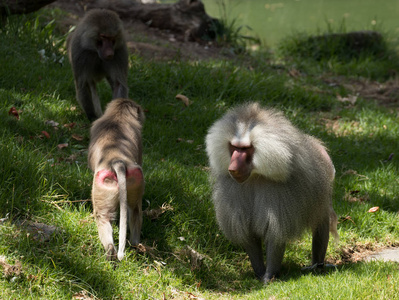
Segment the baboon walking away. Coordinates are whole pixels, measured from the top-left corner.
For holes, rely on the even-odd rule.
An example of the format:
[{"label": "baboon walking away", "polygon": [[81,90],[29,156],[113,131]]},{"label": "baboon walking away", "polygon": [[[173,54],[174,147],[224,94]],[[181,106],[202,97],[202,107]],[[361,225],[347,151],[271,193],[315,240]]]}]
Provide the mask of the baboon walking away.
[{"label": "baboon walking away", "polygon": [[132,100],[119,98],[111,101],[107,106],[104,115],[93,123],[90,133],[90,141],[88,153],[88,160],[89,166],[94,173],[92,189],[92,203],[100,239],[106,251],[108,260],[115,260],[116,256],[111,223],[116,217],[118,207],[120,215],[118,259],[123,260],[127,231],[127,223],[129,224],[130,236],[129,240],[131,245],[139,244],[142,221],[142,197],[144,190],[144,179],[142,169],[142,145],[141,132],[144,115],[142,108]]}]

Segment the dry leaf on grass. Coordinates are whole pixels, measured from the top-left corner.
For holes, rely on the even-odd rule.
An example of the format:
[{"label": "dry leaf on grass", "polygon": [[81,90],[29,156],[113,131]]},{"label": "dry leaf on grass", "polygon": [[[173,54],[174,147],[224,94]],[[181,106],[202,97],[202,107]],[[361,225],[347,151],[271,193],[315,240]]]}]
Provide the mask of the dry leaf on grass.
[{"label": "dry leaf on grass", "polygon": [[377,206],[375,207],[373,207],[368,210],[369,213],[373,213],[378,211],[379,209],[379,207]]},{"label": "dry leaf on grass", "polygon": [[62,144],[58,144],[57,147],[59,150],[63,150],[61,149],[68,147],[68,143],[64,143]]},{"label": "dry leaf on grass", "polygon": [[163,206],[157,208],[148,210],[149,209],[144,210],[143,213],[144,215],[148,217],[152,220],[158,219],[160,216],[161,215],[167,211],[172,211],[173,209],[174,208],[170,205],[165,203],[161,205]]},{"label": "dry leaf on grass", "polygon": [[45,124],[53,127],[57,127],[59,124],[59,123],[52,120],[49,120],[45,121]]},{"label": "dry leaf on grass", "polygon": [[156,258],[156,249],[153,247],[148,246],[141,243],[133,247],[136,248],[139,253],[144,253],[149,254],[152,258]]},{"label": "dry leaf on grass", "polygon": [[194,140],[185,140],[182,138],[177,138],[177,142],[185,142],[191,144],[195,143],[194,142]]},{"label": "dry leaf on grass", "polygon": [[352,105],[355,105],[358,97],[358,95],[348,95],[347,97],[343,97],[338,94],[337,95],[337,100],[344,103],[347,102],[348,102]]},{"label": "dry leaf on grass", "polygon": [[189,260],[191,267],[192,270],[197,269],[201,266],[203,260],[206,258],[210,260],[212,260],[209,256],[202,254],[198,252],[189,246],[187,245],[185,248],[180,251],[179,252],[179,256],[182,256]]},{"label": "dry leaf on grass", "polygon": [[345,221],[351,221],[354,225],[355,223],[351,217],[352,216],[346,216],[344,217],[340,217],[339,222],[340,223],[344,222]]},{"label": "dry leaf on grass", "polygon": [[41,132],[43,135],[44,136],[48,139],[50,139],[50,134],[49,133],[45,131],[41,131]]},{"label": "dry leaf on grass", "polygon": [[66,128],[67,128],[71,129],[75,127],[76,123],[74,122],[66,124],[62,125]]},{"label": "dry leaf on grass", "polygon": [[185,96],[181,94],[177,94],[179,95],[176,95],[176,99],[179,100],[181,100],[183,104],[187,107],[191,104],[191,102],[188,97]]},{"label": "dry leaf on grass", "polygon": [[301,75],[300,71],[296,70],[298,69],[292,68],[294,69],[290,69],[288,72],[289,75],[294,78],[300,77]]},{"label": "dry leaf on grass", "polygon": [[19,113],[15,107],[11,107],[8,113],[9,115],[13,115],[18,121],[19,119]]},{"label": "dry leaf on grass", "polygon": [[83,137],[77,134],[72,134],[72,136],[71,137],[76,140],[78,141],[82,141],[83,139]]}]

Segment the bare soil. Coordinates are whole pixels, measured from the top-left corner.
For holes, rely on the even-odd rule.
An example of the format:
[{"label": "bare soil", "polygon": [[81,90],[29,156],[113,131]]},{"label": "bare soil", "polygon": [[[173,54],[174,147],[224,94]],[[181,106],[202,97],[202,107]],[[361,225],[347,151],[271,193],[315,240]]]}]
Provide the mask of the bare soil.
[{"label": "bare soil", "polygon": [[[183,34],[169,30],[161,30],[150,26],[138,20],[131,20],[122,19],[127,35],[127,44],[131,52],[139,55],[147,59],[162,60],[172,60],[176,59],[193,60],[204,60],[220,58],[227,59],[235,56],[212,41],[185,41]],[[58,0],[48,7],[57,7],[67,13],[64,19],[58,23],[66,34],[71,26],[76,25],[85,12],[84,1],[72,0]]]},{"label": "bare soil", "polygon": [[373,81],[365,78],[349,79],[347,77],[339,76],[323,77],[322,80],[329,84],[333,85],[342,86],[350,93],[350,96],[361,97],[365,99],[376,101],[380,105],[388,107],[397,108],[399,107],[399,79],[395,77],[385,82]]}]

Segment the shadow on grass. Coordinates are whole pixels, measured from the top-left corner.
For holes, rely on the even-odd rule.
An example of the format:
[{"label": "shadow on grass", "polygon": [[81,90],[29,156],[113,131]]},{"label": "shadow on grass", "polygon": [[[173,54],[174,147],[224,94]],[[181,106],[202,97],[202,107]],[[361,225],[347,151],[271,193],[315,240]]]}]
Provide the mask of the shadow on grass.
[{"label": "shadow on grass", "polygon": [[[386,181],[389,181],[390,173],[396,174],[395,169],[398,169],[398,160],[394,158],[389,160],[391,153],[394,153],[397,141],[394,137],[378,136],[380,137],[369,137],[353,139],[349,137],[332,137],[330,149],[337,170],[336,181],[337,183],[336,188],[343,186],[348,186],[350,181],[355,186],[365,181],[372,181],[377,180],[377,184],[371,186],[365,190],[357,190],[355,187],[351,192],[358,194],[358,201],[353,201],[352,205],[366,204],[367,203],[377,206],[389,212],[396,213],[399,209],[399,203],[395,197],[388,194],[381,193],[381,188],[386,189],[393,186]],[[380,187],[378,183],[379,174],[381,174],[381,180]],[[364,174],[371,174],[375,178],[369,178]]]},{"label": "shadow on grass", "polygon": [[[116,294],[115,287],[118,286],[112,273],[111,267],[106,266],[105,257],[99,258],[104,260],[104,264],[99,263],[93,256],[88,254],[91,250],[74,242],[76,239],[73,232],[69,232],[63,228],[57,228],[56,233],[52,234],[49,240],[45,241],[41,240],[39,234],[27,234],[29,233],[24,226],[13,225],[9,231],[2,230],[3,235],[2,239],[6,239],[14,257],[21,257],[25,266],[24,271],[24,276],[20,276],[20,285],[25,285],[32,292],[38,296],[41,292],[43,285],[56,286],[57,294],[61,290],[61,295],[72,295],[83,290],[101,298]],[[52,288],[46,289],[46,293],[52,292]]]}]

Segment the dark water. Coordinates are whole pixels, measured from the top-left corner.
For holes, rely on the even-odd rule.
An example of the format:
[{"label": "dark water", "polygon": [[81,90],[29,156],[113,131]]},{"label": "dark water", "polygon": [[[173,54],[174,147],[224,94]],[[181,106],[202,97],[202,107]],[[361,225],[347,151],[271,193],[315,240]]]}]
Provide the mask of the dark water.
[{"label": "dark water", "polygon": [[[279,1],[261,0],[203,0],[207,13],[214,17],[220,18],[227,12],[228,19],[232,20],[236,19],[236,25],[246,25],[252,28],[251,34],[259,37],[266,44],[272,47],[276,45],[282,38],[297,32],[305,32],[312,34],[319,32],[326,32],[329,25],[336,31],[344,24],[347,31],[356,30],[370,30],[377,29],[389,33],[394,39],[397,34],[399,37],[399,0],[283,0]],[[249,33],[243,29],[242,33]]]}]

